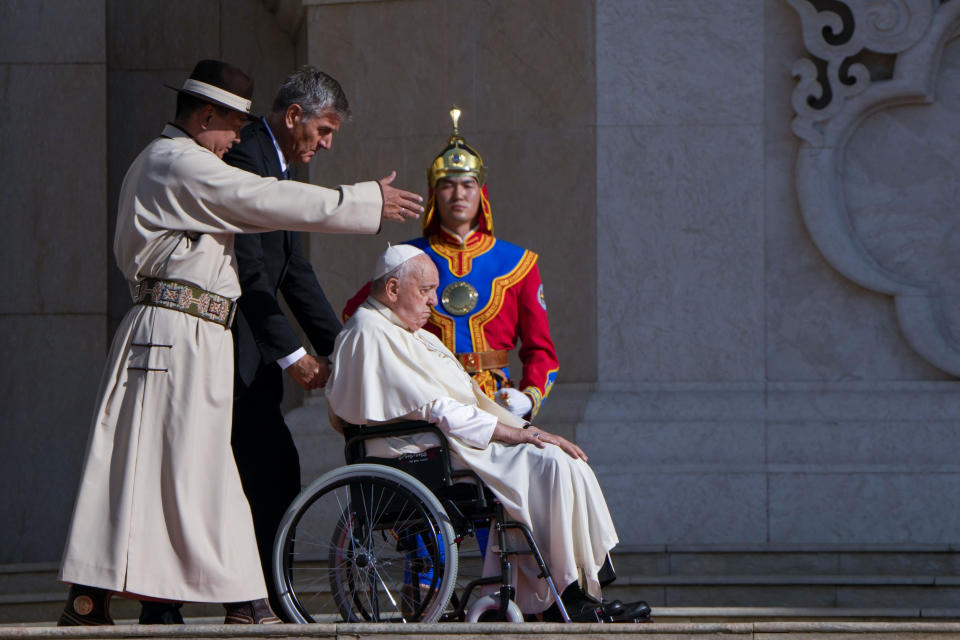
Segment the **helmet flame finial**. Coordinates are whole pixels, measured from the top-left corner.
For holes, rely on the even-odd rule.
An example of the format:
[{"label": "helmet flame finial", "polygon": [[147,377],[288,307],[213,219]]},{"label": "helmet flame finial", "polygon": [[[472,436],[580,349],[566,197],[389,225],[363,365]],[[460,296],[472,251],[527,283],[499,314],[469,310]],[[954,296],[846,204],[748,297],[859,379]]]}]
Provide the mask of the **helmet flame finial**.
[{"label": "helmet flame finial", "polygon": [[455,136],[459,135],[458,122],[462,111],[455,106],[450,110],[450,115],[453,122],[453,133]]}]

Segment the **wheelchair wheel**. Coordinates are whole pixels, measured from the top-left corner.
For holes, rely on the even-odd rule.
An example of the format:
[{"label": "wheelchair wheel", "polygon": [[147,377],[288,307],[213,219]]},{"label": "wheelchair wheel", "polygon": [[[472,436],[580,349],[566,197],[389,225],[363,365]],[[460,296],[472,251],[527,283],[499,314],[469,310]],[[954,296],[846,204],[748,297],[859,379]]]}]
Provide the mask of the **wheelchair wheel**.
[{"label": "wheelchair wheel", "polygon": [[458,550],[451,523],[439,501],[420,481],[397,469],[375,464],[357,464],[338,468],[318,478],[295,499],[285,514],[274,545],[274,580],[286,614],[298,622],[414,622],[434,622],[442,615],[455,585],[458,565]]},{"label": "wheelchair wheel", "polygon": [[[472,623],[484,621],[499,621],[500,594],[489,594],[480,598],[472,604],[466,614],[466,621]],[[507,604],[506,613],[506,621],[513,623],[520,623],[524,622],[524,617],[522,612],[517,604],[513,600],[509,600]]]}]

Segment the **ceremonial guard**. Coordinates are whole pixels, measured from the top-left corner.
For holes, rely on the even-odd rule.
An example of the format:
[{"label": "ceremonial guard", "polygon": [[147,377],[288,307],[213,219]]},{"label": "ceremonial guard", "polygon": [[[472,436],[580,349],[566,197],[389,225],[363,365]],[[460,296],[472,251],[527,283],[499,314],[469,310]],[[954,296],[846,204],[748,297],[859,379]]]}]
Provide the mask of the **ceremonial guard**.
[{"label": "ceremonial guard", "polygon": [[[536,415],[555,380],[559,365],[549,330],[546,306],[536,253],[496,237],[486,183],[486,169],[479,153],[459,135],[458,122],[461,111],[455,108],[451,112],[454,130],[445,147],[432,163],[428,171],[429,198],[422,221],[423,236],[406,242],[424,250],[440,271],[439,300],[425,329],[433,333],[453,352],[486,394],[518,416],[529,419]],[[508,367],[508,353],[518,345],[523,371],[518,384],[512,381]],[[366,298],[370,289],[368,284],[347,303],[344,313],[345,321]]]}]

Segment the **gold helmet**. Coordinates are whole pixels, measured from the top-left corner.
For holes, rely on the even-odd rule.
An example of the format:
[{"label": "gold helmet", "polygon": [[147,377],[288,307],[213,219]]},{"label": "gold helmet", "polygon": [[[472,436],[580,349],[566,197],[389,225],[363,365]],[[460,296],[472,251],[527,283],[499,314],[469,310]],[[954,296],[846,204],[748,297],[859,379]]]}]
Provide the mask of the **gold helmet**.
[{"label": "gold helmet", "polygon": [[459,134],[458,123],[461,111],[455,107],[450,112],[453,123],[453,133],[449,139],[445,148],[434,160],[427,173],[429,187],[434,188],[439,179],[450,176],[473,176],[481,187],[485,184],[486,169],[479,153],[469,145],[465,141]]}]

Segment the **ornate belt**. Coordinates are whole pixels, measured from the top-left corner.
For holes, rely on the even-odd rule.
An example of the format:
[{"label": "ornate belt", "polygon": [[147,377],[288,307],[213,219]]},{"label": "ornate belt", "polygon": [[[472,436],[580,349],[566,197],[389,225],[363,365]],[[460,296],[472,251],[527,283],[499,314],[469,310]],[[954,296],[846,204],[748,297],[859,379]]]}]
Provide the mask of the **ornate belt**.
[{"label": "ornate belt", "polygon": [[490,351],[477,352],[457,353],[456,356],[468,373],[476,373],[484,370],[495,369],[500,369],[508,366],[508,350],[488,350]]},{"label": "ornate belt", "polygon": [[236,309],[236,301],[185,282],[152,278],[145,278],[138,281],[134,294],[135,304],[161,307],[176,310],[230,328]]}]

